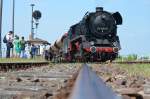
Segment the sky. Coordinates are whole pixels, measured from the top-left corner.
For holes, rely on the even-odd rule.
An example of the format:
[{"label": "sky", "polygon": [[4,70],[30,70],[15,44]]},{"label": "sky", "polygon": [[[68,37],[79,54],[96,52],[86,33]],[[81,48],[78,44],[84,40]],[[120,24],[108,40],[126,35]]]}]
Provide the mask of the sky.
[{"label": "sky", "polygon": [[[95,7],[100,6],[104,7],[104,10],[111,12],[116,12],[116,11],[120,12],[123,18],[123,25],[118,26],[118,36],[119,36],[122,49],[121,48],[120,54],[123,55],[134,54],[150,56],[150,4],[150,0],[15,0],[15,34],[19,35],[20,36],[25,36],[26,40],[27,40],[31,31],[31,8],[30,4],[34,3],[35,5],[34,10],[38,10],[41,11],[42,15],[41,19],[39,21],[39,27],[36,34],[35,33],[35,37],[41,38],[50,42],[51,43],[53,43],[58,39],[65,33],[67,32],[70,26],[80,21],[84,15],[87,11],[91,12],[95,11]],[[9,31],[12,29],[12,1],[14,0],[3,0],[3,16],[2,33],[2,37]],[[3,45],[3,50],[5,47],[3,43]]]}]

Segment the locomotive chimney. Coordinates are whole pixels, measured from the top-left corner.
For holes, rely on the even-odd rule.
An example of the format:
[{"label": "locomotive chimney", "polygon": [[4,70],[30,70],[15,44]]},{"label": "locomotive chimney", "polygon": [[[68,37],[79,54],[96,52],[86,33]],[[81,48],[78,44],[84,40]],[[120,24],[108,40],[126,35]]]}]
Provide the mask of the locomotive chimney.
[{"label": "locomotive chimney", "polygon": [[96,12],[100,12],[103,11],[103,7],[96,7]]}]

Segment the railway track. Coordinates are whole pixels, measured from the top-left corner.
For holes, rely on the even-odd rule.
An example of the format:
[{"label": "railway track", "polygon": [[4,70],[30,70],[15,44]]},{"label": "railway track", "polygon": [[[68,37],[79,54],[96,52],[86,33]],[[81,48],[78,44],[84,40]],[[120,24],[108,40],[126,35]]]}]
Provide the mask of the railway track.
[{"label": "railway track", "polygon": [[114,91],[109,87],[111,86],[106,85],[106,81],[104,82],[101,78],[97,76],[95,72],[90,69],[90,66],[89,68],[86,64],[82,66],[82,68],[78,74],[78,76],[73,78],[73,79],[69,81],[67,86],[62,88],[59,92],[61,92],[55,96],[51,99],[148,99],[150,98],[149,94],[147,97],[147,95],[143,96],[142,94],[138,93],[137,89],[138,90],[140,89],[136,88],[123,88],[115,89]]},{"label": "railway track", "polygon": [[[109,81],[104,80],[103,77],[101,80],[100,76],[97,76],[97,72],[98,68],[96,69],[95,69],[91,66],[87,66],[86,64],[82,64],[82,65],[78,63],[74,64],[67,64],[51,64],[51,66],[45,66],[38,68],[33,68],[28,70],[11,72],[1,73],[0,76],[0,99],[150,99],[149,95],[148,98],[143,97],[142,94],[138,93],[135,88],[122,88],[116,89],[110,88],[110,86],[105,84]],[[107,68],[109,67],[105,66],[103,66]],[[101,70],[105,72],[103,69]],[[101,71],[98,72],[101,73]]]},{"label": "railway track", "polygon": [[114,63],[119,64],[150,64],[150,61],[123,61],[115,62],[116,61],[112,62],[112,63],[116,64]]},{"label": "railway track", "polygon": [[30,68],[44,66],[46,66],[50,63],[48,62],[7,62],[9,63],[2,62],[4,63],[0,63],[0,71],[5,71],[5,72],[9,71],[13,70],[11,71],[16,70],[24,70]]},{"label": "railway track", "polygon": [[[24,70],[30,68],[36,67],[45,66],[49,64],[49,62],[7,62],[9,63],[4,62],[2,63],[0,63],[0,71],[6,71],[4,72],[9,71],[13,70],[11,71],[16,70]],[[115,61],[111,63],[116,64],[150,64],[150,61],[129,61],[115,62]],[[97,64],[99,64],[98,62]]]},{"label": "railway track", "polygon": [[66,64],[49,64],[49,66],[42,66],[38,68],[33,68],[25,70],[9,72],[1,72],[0,75],[0,99],[51,99],[52,96],[56,94],[59,89],[63,86],[65,86],[67,81],[73,77],[73,74],[75,74],[79,68],[76,66],[72,64],[68,66],[68,64],[66,67]]}]

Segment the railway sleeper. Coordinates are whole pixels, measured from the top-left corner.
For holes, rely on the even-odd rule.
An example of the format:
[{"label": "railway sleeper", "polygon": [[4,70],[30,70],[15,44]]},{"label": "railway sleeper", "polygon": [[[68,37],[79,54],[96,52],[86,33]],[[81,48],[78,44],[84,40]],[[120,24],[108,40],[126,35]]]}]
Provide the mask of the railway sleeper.
[{"label": "railway sleeper", "polygon": [[142,95],[136,93],[134,94],[126,94],[122,95],[122,98],[125,99],[144,99]]},{"label": "railway sleeper", "polygon": [[142,90],[141,92],[141,88],[121,88],[123,89],[118,89],[115,91],[123,96],[123,99],[150,99],[150,94],[145,94]]},{"label": "railway sleeper", "polygon": [[34,63],[0,63],[0,71],[6,72],[9,71],[24,70],[30,68],[38,67],[45,66],[49,64],[48,62],[36,62]]}]

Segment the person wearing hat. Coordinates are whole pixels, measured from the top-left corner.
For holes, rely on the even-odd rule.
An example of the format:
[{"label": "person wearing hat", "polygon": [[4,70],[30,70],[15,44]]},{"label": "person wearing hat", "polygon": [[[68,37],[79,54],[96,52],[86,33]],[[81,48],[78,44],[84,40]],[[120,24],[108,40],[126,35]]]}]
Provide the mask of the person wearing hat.
[{"label": "person wearing hat", "polygon": [[11,31],[10,31],[5,35],[6,41],[6,45],[7,49],[6,54],[6,58],[10,58],[10,52],[13,47],[13,36],[15,34]]}]

